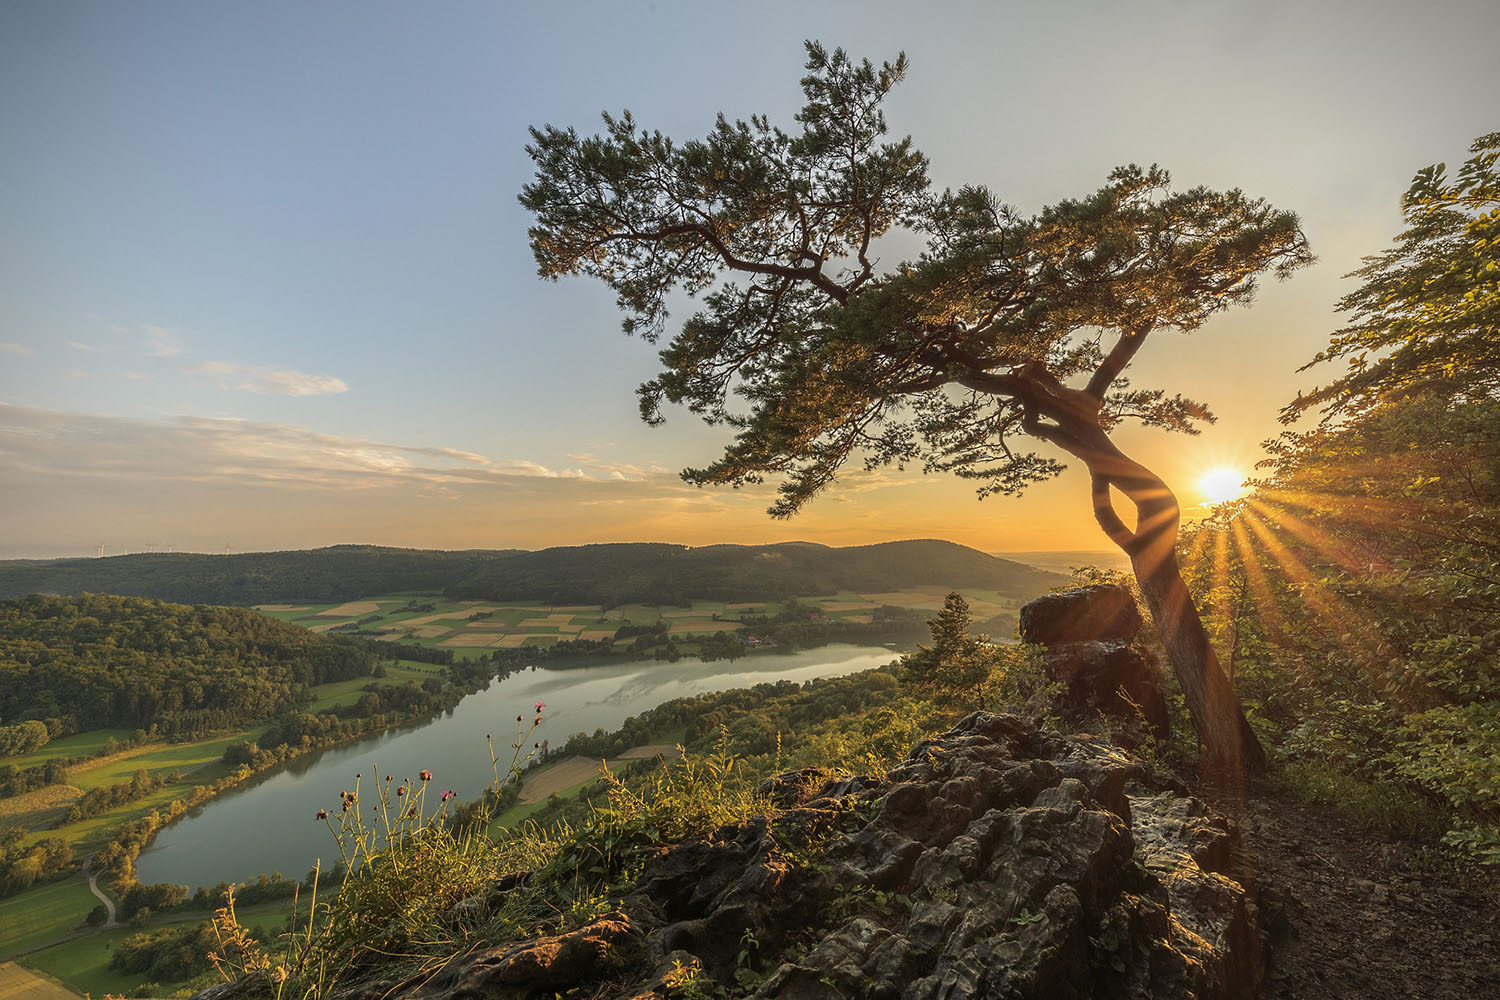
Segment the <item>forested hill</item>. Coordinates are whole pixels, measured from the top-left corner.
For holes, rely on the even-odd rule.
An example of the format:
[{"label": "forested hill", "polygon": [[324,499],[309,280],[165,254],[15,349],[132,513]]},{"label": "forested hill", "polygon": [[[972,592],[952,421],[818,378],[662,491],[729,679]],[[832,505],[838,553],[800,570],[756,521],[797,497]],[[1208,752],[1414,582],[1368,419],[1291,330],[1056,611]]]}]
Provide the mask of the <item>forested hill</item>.
[{"label": "forested hill", "polygon": [[38,593],[72,596],[93,592],[147,597],[174,602],[248,606],[288,599],[322,602],[341,602],[375,594],[408,591],[441,591],[476,572],[487,563],[511,555],[506,551],[449,551],[342,545],[318,549],[222,555],[178,553],[139,554],[100,558],[0,561],[0,600]]},{"label": "forested hill", "polygon": [[719,545],[694,548],[664,543],[622,543],[550,548],[538,551],[447,551],[341,546],[313,550],[235,555],[143,554],[94,559],[0,562],[0,599],[34,593],[72,595],[103,592],[183,602],[246,605],[288,600],[341,601],[401,591],[439,591],[461,599],[549,600],[555,603],[679,603],[694,598],[733,601],[759,601],[851,591],[878,593],[920,586],[992,590],[1017,598],[1029,598],[1063,581],[1063,577],[946,541],[916,540],[840,548],[801,542],[759,546]]},{"label": "forested hill", "polygon": [[59,719],[72,731],[104,727],[143,728],[154,725],[166,735],[194,733],[249,723],[297,708],[305,686],[366,675],[371,670],[371,654],[363,644],[324,636],[240,608],[173,605],[148,599],[90,595],[76,598],[34,596],[16,601],[0,601],[0,721],[11,723],[23,719]]},{"label": "forested hill", "polygon": [[509,601],[533,596],[558,602],[597,603],[607,606],[635,602],[670,604],[697,598],[728,601],[776,600],[798,595],[824,595],[844,591],[878,593],[918,586],[993,589],[1012,597],[1031,597],[1062,581],[1062,577],[943,540],[917,540],[838,548],[802,542],[759,546],[719,545],[694,548],[663,544],[619,544],[558,548],[522,553],[491,563],[450,589],[452,597]]}]

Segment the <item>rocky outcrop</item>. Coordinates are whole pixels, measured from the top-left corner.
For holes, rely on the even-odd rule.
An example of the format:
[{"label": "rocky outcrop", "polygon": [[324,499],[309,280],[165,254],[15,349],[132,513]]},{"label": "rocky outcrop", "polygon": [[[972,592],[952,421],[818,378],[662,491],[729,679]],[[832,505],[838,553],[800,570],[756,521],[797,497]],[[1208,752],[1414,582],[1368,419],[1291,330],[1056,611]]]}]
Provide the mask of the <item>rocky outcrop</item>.
[{"label": "rocky outcrop", "polygon": [[1020,614],[1021,641],[1044,646],[1043,666],[1049,678],[1063,685],[1062,707],[1073,711],[1096,710],[1129,721],[1143,720],[1158,735],[1166,735],[1170,723],[1165,699],[1160,690],[1153,658],[1143,647],[1131,641],[1139,630],[1143,620],[1129,590],[1117,585],[1096,585],[1048,594],[1022,607]]},{"label": "rocky outcrop", "polygon": [[941,737],[921,742],[886,778],[821,782],[808,772],[783,775],[762,787],[779,808],[753,821],[645,857],[634,890],[607,916],[569,933],[465,953],[417,983],[369,990],[367,995],[521,1000],[571,990],[571,995],[634,999],[709,996],[722,984],[735,995],[789,1000],[1139,997],[1218,998],[1254,996],[1262,976],[1252,903],[1227,871],[1235,834],[1200,803],[1154,784],[1142,766],[1101,740],[1048,734],[1017,718],[977,713]]},{"label": "rocky outcrop", "polygon": [[1131,641],[1143,623],[1132,594],[1124,587],[1112,583],[1075,588],[1043,595],[1022,607],[1019,616],[1020,637],[1023,642],[1042,645],[1081,641],[1112,640]]}]

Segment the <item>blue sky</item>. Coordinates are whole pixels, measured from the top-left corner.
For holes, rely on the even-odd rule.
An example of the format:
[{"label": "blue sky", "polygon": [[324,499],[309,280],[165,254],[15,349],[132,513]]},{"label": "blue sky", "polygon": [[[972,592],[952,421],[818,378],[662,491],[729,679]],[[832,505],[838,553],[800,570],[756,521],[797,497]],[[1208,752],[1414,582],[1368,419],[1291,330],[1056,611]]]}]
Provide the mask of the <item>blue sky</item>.
[{"label": "blue sky", "polygon": [[[735,118],[761,112],[790,125],[807,37],[879,60],[906,50],[912,70],[886,108],[893,132],[913,135],[940,186],[982,181],[1025,212],[1093,190],[1116,163],[1161,162],[1182,185],[1236,186],[1300,213],[1321,263],[1190,338],[1156,339],[1137,360],[1137,381],[1206,397],[1222,420],[1197,440],[1130,431],[1123,442],[1162,469],[1190,504],[1193,477],[1212,464],[1251,462],[1280,405],[1317,375],[1294,373],[1338,325],[1332,307],[1361,255],[1380,251],[1398,228],[1397,202],[1415,169],[1436,160],[1459,161],[1473,137],[1497,129],[1500,17],[1494,3],[1100,3],[546,4],[11,3],[0,8],[0,557],[164,548],[222,551],[358,542],[446,547],[532,546],[601,540],[742,541],[807,538],[838,544],[934,534],[988,549],[1098,548],[1083,484],[1067,475],[1023,500],[976,503],[965,484],[903,475],[856,476],[791,523],[764,519],[764,495],[695,491],[675,471],[713,457],[722,438],[682,413],[654,431],[637,422],[633,387],[653,372],[654,350],[622,336],[610,294],[584,281],[537,280],[516,195],[530,175],[526,126],[547,123],[595,129],[600,111],[630,108],[645,125],[682,137],[703,133],[720,109]],[[915,249],[897,239],[883,253],[892,262]]]}]

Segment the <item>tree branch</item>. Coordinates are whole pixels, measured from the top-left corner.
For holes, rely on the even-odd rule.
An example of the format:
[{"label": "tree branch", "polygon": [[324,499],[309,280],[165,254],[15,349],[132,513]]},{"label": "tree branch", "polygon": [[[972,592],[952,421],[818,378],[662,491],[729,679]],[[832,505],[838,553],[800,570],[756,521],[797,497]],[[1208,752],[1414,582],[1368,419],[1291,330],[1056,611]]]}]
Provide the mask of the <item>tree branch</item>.
[{"label": "tree branch", "polygon": [[1143,343],[1151,328],[1150,323],[1144,323],[1136,329],[1123,331],[1120,338],[1106,356],[1091,378],[1084,391],[1095,398],[1102,405],[1104,397],[1110,386],[1130,362]]}]

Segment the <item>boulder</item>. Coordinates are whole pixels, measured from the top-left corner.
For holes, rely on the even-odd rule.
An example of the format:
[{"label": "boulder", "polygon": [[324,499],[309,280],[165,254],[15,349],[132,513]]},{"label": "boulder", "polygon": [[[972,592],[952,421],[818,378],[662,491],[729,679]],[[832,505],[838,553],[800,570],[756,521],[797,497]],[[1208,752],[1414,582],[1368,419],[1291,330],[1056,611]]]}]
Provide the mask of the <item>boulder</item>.
[{"label": "boulder", "polygon": [[1145,767],[1101,739],[1050,734],[1019,718],[975,713],[940,737],[921,741],[887,777],[817,783],[804,771],[772,783],[782,806],[772,813],[677,846],[643,850],[633,889],[608,916],[566,933],[466,950],[437,972],[396,987],[377,977],[342,992],[350,1000],[405,997],[520,998],[553,994],[647,1000],[730,991],[759,998],[913,1000],[980,998],[1235,998],[1256,996],[1263,978],[1254,907],[1227,867],[1235,854],[1235,829],[1202,804],[1154,781]]},{"label": "boulder", "polygon": [[1044,595],[1022,607],[1019,618],[1020,636],[1023,642],[1044,645],[1067,642],[1132,639],[1143,622],[1131,593],[1123,586],[1102,583]]},{"label": "boulder", "polygon": [[1160,690],[1152,657],[1139,646],[1119,640],[1097,640],[1052,644],[1044,652],[1043,667],[1050,679],[1065,685],[1061,706],[1067,709],[1096,709],[1128,720],[1140,717],[1161,737],[1169,731],[1169,718],[1165,699]]}]

